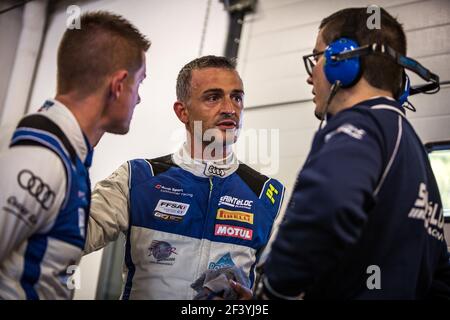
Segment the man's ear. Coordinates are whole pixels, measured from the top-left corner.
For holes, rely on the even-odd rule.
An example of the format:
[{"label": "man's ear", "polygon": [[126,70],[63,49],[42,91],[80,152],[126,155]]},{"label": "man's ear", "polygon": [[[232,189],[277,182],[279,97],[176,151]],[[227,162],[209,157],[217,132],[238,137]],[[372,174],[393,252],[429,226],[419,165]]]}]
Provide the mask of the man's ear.
[{"label": "man's ear", "polygon": [[125,83],[126,82],[129,75],[128,71],[124,70],[120,70],[116,72],[112,75],[112,76],[110,84],[110,92],[113,99],[118,99],[123,92]]},{"label": "man's ear", "polygon": [[189,116],[189,112],[187,108],[186,104],[180,101],[176,101],[174,104],[173,108],[177,116],[182,123],[187,124],[188,122]]}]

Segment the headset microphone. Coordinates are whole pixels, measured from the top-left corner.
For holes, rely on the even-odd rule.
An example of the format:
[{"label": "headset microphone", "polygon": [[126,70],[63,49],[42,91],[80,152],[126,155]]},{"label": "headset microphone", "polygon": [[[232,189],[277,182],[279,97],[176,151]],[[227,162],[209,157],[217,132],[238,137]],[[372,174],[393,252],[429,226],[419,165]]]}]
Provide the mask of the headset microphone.
[{"label": "headset microphone", "polygon": [[334,98],[338,91],[341,87],[342,85],[340,80],[336,80],[331,87],[329,96],[328,97],[326,104],[325,109],[321,116],[321,120],[319,126],[319,131],[322,127],[322,125],[324,120],[327,116],[329,107],[333,98]]}]

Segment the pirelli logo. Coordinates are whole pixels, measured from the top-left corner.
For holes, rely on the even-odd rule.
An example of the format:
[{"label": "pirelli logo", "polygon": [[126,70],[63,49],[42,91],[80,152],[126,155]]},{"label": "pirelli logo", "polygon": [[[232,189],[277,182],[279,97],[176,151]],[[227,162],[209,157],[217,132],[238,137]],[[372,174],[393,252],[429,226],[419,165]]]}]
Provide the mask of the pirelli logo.
[{"label": "pirelli logo", "polygon": [[240,211],[233,211],[220,208],[221,209],[218,209],[216,218],[219,220],[231,220],[252,224],[253,226],[253,214],[251,213]]}]

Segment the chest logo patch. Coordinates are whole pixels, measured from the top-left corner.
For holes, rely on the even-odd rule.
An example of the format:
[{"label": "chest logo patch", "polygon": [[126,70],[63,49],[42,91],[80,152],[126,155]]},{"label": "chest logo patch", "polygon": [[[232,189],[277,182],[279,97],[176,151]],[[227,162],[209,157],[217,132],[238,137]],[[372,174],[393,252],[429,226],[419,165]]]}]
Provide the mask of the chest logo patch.
[{"label": "chest logo patch", "polygon": [[170,257],[174,254],[177,255],[176,248],[171,245],[170,243],[163,241],[153,240],[149,249],[149,256],[155,259],[149,262],[153,263],[167,265],[173,265],[175,261],[175,257]]},{"label": "chest logo patch", "polygon": [[254,218],[252,213],[249,213],[241,211],[233,211],[220,208],[221,209],[218,209],[216,218],[219,220],[232,220],[251,224],[253,225]]},{"label": "chest logo patch", "polygon": [[214,165],[210,163],[208,163],[205,167],[205,172],[204,172],[206,176],[213,176],[224,177],[226,173],[226,172],[225,168],[222,168]]},{"label": "chest logo patch", "polygon": [[154,210],[154,216],[160,219],[174,221],[181,221],[186,214],[188,210],[190,205],[185,203],[178,202],[160,199],[157,204]]},{"label": "chest logo patch", "polygon": [[250,229],[237,226],[226,225],[220,224],[216,224],[215,227],[215,231],[214,235],[219,236],[230,237],[237,238],[245,240],[252,240],[253,236],[253,230]]},{"label": "chest logo patch", "polygon": [[209,263],[208,268],[210,270],[216,270],[221,269],[227,267],[234,267],[235,265],[235,264],[232,259],[230,253],[226,253],[228,254],[223,255],[218,261]]}]

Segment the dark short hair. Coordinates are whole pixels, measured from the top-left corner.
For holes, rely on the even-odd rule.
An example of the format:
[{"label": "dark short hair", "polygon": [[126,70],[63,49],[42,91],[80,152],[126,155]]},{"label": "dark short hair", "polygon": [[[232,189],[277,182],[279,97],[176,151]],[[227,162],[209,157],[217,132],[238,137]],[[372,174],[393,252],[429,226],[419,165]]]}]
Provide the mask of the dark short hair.
[{"label": "dark short hair", "polygon": [[[348,8],[339,11],[322,20],[319,29],[322,29],[322,37],[326,45],[342,37],[350,38],[354,40],[361,46],[374,43],[384,44],[389,46],[401,54],[406,56],[406,37],[402,25],[384,9],[380,8],[380,28],[369,29],[367,25],[368,18],[370,17],[366,7],[360,8]],[[377,88],[390,91],[396,98],[402,90],[403,68],[387,57],[373,54],[361,57],[362,76],[367,80],[369,84]]]},{"label": "dark short hair", "polygon": [[120,69],[127,69],[132,76],[140,68],[143,62],[142,52],[146,52],[152,43],[139,32],[137,28],[121,16],[105,11],[97,11],[84,14],[80,17],[80,29],[67,29],[64,34],[59,47],[57,62],[58,67],[57,78],[57,94],[63,94],[73,91],[86,95],[96,91],[100,87],[107,76]]},{"label": "dark short hair", "polygon": [[177,98],[179,101],[186,102],[189,100],[191,93],[191,88],[192,70],[198,69],[211,68],[220,68],[232,70],[235,70],[236,66],[235,61],[221,56],[208,55],[193,60],[184,66],[180,71],[177,78],[176,89]]}]

